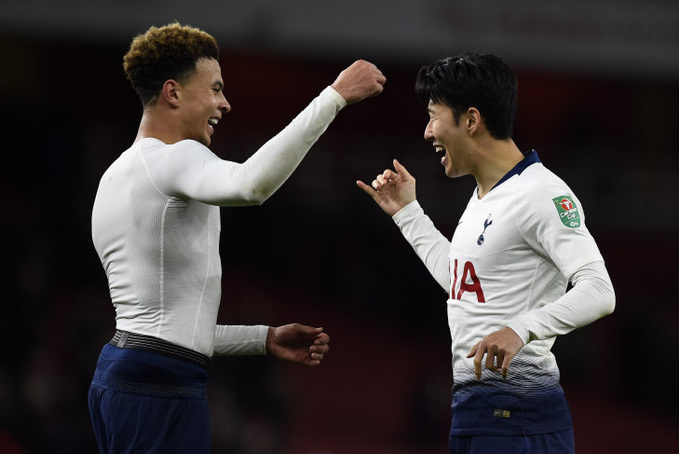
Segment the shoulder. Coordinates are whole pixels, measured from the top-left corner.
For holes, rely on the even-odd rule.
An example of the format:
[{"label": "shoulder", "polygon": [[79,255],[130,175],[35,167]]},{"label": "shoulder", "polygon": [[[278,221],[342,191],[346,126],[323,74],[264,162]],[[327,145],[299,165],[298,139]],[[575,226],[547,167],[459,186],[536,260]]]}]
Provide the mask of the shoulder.
[{"label": "shoulder", "polygon": [[565,195],[574,196],[573,192],[569,186],[559,177],[540,163],[537,163],[527,168],[515,181],[515,186],[513,189],[516,195],[516,201],[519,206],[527,207],[545,204],[549,206],[553,203],[554,199]]},{"label": "shoulder", "polygon": [[580,228],[585,219],[579,201],[573,191],[561,178],[540,163],[531,166],[522,174],[517,186],[516,211],[519,223],[525,227],[532,226],[537,229],[541,224],[546,229],[569,228]]},{"label": "shoulder", "polygon": [[172,144],[166,144],[155,139],[144,139],[139,143],[141,159],[148,175],[158,190],[165,194],[172,195],[176,193],[178,188],[184,180],[190,179],[204,168],[207,162],[220,159],[205,146],[195,140],[185,140]]},{"label": "shoulder", "polygon": [[568,185],[558,176],[553,172],[547,168],[541,163],[535,163],[525,169],[523,173],[519,177],[520,187],[527,191],[535,191],[541,188],[544,190],[559,189],[568,188]]},{"label": "shoulder", "polygon": [[194,140],[187,139],[171,144],[167,144],[159,140],[152,138],[145,138],[135,144],[132,148],[138,148],[143,154],[174,155],[180,155],[188,153],[211,153],[211,151],[204,145]]},{"label": "shoulder", "polygon": [[154,167],[164,168],[167,170],[171,169],[180,170],[193,164],[202,162],[208,159],[216,158],[216,155],[208,148],[199,142],[192,140],[184,140],[171,144],[166,144],[155,139],[143,139],[139,144],[141,153],[145,161]]}]

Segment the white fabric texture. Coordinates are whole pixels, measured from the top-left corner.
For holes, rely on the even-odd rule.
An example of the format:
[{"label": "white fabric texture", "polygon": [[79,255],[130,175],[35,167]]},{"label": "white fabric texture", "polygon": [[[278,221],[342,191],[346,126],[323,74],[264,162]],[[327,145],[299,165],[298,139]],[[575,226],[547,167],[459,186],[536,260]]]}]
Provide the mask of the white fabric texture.
[{"label": "white fabric texture", "polygon": [[[558,381],[558,370],[551,350],[555,337],[587,324],[611,312],[615,303],[613,288],[597,245],[586,227],[580,202],[565,183],[537,161],[495,187],[482,200],[474,192],[450,242],[437,230],[416,200],[392,216],[402,233],[436,280],[448,293],[448,315],[452,341],[453,371],[456,386],[475,380],[472,359],[466,358],[471,348],[485,336],[506,326],[512,328],[526,344],[516,357],[513,375],[521,380],[521,364],[540,365],[540,369]],[[566,224],[556,205],[562,196],[568,196],[575,206],[566,214],[577,217],[579,225],[573,227]],[[566,293],[569,279],[574,287]]]},{"label": "white fabric texture", "polygon": [[216,326],[221,297],[221,265],[219,253],[220,219],[219,206],[235,206],[261,204],[283,184],[346,103],[334,89],[327,87],[282,131],[264,145],[243,164],[221,159],[200,143],[188,139],[168,146],[156,139],[142,139],[120,155],[102,176],[92,210],[92,239],[108,278],[110,294],[116,311],[116,328],[126,331],[154,336],[210,356],[214,354],[263,354],[267,330],[265,326]]}]

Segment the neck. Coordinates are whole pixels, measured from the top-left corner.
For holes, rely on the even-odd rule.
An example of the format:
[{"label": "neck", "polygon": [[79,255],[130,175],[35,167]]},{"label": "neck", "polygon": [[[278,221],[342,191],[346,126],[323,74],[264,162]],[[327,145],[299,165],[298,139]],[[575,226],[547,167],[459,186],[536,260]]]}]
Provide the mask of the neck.
[{"label": "neck", "polygon": [[480,164],[474,173],[478,186],[478,197],[483,198],[495,185],[498,181],[521,161],[525,158],[511,138],[510,139],[502,140],[489,139],[480,149],[479,153],[480,157]]},{"label": "neck", "polygon": [[172,144],[180,141],[184,139],[178,131],[181,130],[175,124],[170,116],[158,112],[151,108],[146,108],[141,119],[137,135],[135,139],[135,143],[146,138],[154,138],[168,144]]}]

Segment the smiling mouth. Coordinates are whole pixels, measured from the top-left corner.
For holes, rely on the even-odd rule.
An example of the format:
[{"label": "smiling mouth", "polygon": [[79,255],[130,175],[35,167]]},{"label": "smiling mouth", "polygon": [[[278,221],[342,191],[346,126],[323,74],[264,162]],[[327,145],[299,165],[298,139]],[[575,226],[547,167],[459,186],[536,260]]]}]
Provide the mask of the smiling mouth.
[{"label": "smiling mouth", "polygon": [[442,146],[435,146],[435,151],[438,155],[438,153],[443,153],[443,155],[441,158],[441,163],[443,163],[447,156],[446,148]]},{"label": "smiling mouth", "polygon": [[220,119],[212,117],[208,119],[208,124],[213,125],[211,126],[216,126],[218,124],[219,120]]}]

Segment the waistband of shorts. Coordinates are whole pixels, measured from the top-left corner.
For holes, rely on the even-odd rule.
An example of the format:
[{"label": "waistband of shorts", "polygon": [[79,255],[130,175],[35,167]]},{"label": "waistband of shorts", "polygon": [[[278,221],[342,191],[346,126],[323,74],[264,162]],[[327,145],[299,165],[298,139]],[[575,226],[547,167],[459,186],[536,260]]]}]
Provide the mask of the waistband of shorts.
[{"label": "waistband of shorts", "polygon": [[199,366],[207,370],[212,362],[212,358],[195,351],[169,342],[152,336],[144,335],[120,330],[116,330],[114,335],[109,344],[119,348],[128,348],[146,351],[186,361]]}]

